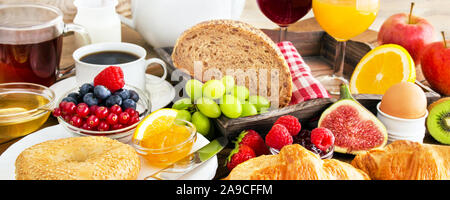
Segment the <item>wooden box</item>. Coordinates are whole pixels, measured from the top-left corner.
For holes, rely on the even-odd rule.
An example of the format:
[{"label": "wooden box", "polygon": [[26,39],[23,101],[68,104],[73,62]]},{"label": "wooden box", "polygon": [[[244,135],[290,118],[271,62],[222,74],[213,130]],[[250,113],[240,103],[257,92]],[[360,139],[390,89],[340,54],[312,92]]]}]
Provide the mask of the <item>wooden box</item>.
[{"label": "wooden box", "polygon": [[[222,115],[220,118],[214,120],[216,130],[223,134],[233,138],[243,130],[248,129],[254,129],[264,136],[269,130],[275,121],[281,116],[290,114],[298,118],[305,128],[315,128],[318,119],[323,111],[339,98],[336,96],[330,99],[316,99],[283,108],[278,109],[259,115],[235,119],[230,119]],[[314,76],[333,73],[332,67],[334,60],[336,41],[330,36],[321,30],[316,32],[289,32],[288,38],[295,46],[305,61],[310,66]],[[344,76],[349,79],[354,69],[364,55],[373,48],[368,44],[355,41],[347,41],[346,54],[344,72]],[[376,114],[376,105],[381,99],[382,95],[358,94],[353,96],[367,108]],[[169,65],[169,74],[175,70],[171,59],[171,55],[173,48],[161,48],[155,50]],[[440,98],[440,95],[418,82],[418,83],[425,90],[429,103],[433,102]],[[274,30],[263,30],[267,35],[273,39],[278,38],[278,31]]]}]

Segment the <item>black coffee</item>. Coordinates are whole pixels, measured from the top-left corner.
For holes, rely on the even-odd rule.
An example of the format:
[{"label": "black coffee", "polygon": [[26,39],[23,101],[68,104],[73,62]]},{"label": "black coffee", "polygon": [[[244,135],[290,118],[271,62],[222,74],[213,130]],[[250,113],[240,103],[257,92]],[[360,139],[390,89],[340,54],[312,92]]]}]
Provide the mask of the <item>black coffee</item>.
[{"label": "black coffee", "polygon": [[101,52],[98,52],[90,54],[87,55],[81,58],[80,61],[91,64],[104,65],[114,65],[127,63],[135,61],[139,59],[139,57],[131,53],[126,52],[114,51],[105,51]]}]

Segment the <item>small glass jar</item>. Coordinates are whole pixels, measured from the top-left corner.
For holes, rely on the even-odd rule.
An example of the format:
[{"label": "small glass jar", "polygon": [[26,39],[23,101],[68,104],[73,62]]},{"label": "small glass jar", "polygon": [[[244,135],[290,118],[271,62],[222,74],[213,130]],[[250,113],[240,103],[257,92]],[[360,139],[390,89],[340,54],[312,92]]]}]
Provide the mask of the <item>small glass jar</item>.
[{"label": "small glass jar", "polygon": [[121,42],[121,23],[120,18],[116,11],[116,7],[118,4],[118,0],[75,0],[74,4],[77,8],[77,13],[74,19],[74,23],[81,25],[86,28],[91,38],[91,43],[112,42]]}]

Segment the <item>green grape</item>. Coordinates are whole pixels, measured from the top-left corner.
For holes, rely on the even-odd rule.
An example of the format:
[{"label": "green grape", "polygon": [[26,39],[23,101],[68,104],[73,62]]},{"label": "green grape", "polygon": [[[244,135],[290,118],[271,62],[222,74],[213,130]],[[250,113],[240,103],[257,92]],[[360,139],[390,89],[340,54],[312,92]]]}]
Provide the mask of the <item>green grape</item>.
[{"label": "green grape", "polygon": [[242,113],[240,117],[244,117],[256,115],[258,114],[258,110],[257,109],[254,105],[249,103],[250,102],[244,102],[246,103],[242,104]]},{"label": "green grape", "polygon": [[192,79],[186,82],[185,89],[188,96],[191,97],[192,100],[195,100],[201,97],[202,95],[202,91],[203,83],[195,79]]},{"label": "green grape", "polygon": [[257,109],[259,111],[263,110],[263,109],[267,110],[270,106],[270,101],[267,100],[267,98],[260,96],[250,96],[249,99],[249,103],[254,105]]},{"label": "green grape", "polygon": [[210,118],[216,118],[220,117],[221,113],[221,111],[219,106],[214,100],[204,97],[200,97],[196,102],[197,107],[200,112],[206,116]]},{"label": "green grape", "polygon": [[211,127],[210,119],[201,113],[202,112],[196,111],[192,116],[192,123],[196,128],[199,133],[205,136],[208,135],[209,132]]},{"label": "green grape", "polygon": [[193,105],[190,98],[182,98],[175,102],[172,106],[173,109],[180,110],[185,110],[189,109],[193,107]]},{"label": "green grape", "polygon": [[228,75],[226,76],[224,76],[221,80],[223,84],[225,87],[225,89],[226,93],[231,92],[235,85],[235,81],[233,77]]},{"label": "green grape", "polygon": [[[191,115],[189,111],[185,110],[178,110],[178,112],[176,118],[177,120],[174,122],[180,125],[184,125],[186,123],[183,121],[187,121],[190,122],[191,120]],[[184,120],[182,121],[177,121],[179,120]]]},{"label": "green grape", "polygon": [[230,95],[226,95],[221,99],[220,104],[220,108],[222,112],[226,117],[231,118],[237,118],[241,116],[242,111],[242,107],[241,103],[238,98],[235,97]]},{"label": "green grape", "polygon": [[221,81],[217,80],[209,80],[204,84],[202,89],[203,93],[204,96],[213,99],[217,99],[222,97],[225,93],[225,87],[223,83]]},{"label": "green grape", "polygon": [[244,86],[235,86],[231,91],[231,95],[237,98],[243,102],[249,98],[249,90]]}]

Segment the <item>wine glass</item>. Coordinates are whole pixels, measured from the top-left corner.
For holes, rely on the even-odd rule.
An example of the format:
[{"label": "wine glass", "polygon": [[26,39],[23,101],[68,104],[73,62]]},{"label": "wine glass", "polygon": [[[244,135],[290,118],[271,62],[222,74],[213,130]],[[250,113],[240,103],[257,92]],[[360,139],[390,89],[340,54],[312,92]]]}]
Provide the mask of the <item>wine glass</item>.
[{"label": "wine glass", "polygon": [[278,43],[286,40],[287,29],[289,25],[294,23],[303,17],[311,10],[312,6],[312,0],[257,0],[258,5],[263,14],[267,17],[273,22],[280,26],[280,33]]},{"label": "wine glass", "polygon": [[317,77],[317,80],[320,81],[330,94],[339,95],[340,93],[340,85],[344,83],[348,85],[348,80],[343,77],[343,70],[344,68],[346,41],[366,31],[371,25],[377,16],[379,9],[379,0],[313,0],[313,11],[316,19],[320,25],[326,32],[337,40],[335,64],[334,67],[334,71],[332,75],[325,75]]}]

